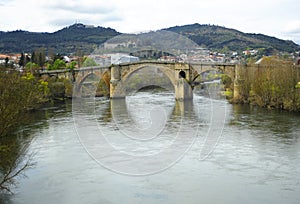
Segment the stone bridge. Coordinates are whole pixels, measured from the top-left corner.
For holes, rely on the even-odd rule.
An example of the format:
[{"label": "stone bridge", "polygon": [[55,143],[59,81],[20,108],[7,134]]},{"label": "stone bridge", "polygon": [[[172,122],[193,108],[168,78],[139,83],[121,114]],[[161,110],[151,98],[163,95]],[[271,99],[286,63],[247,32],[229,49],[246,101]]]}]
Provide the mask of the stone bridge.
[{"label": "stone bridge", "polygon": [[200,64],[195,63],[191,64],[187,63],[152,61],[137,61],[139,62],[125,63],[116,65],[112,65],[108,67],[92,67],[80,68],[72,70],[62,70],[44,71],[40,72],[40,76],[44,75],[69,78],[73,81],[74,89],[73,96],[80,97],[81,95],[80,89],[89,76],[95,76],[98,80],[103,79],[105,83],[110,90],[110,98],[122,98],[126,97],[126,84],[128,80],[133,74],[142,69],[152,68],[156,68],[158,69],[169,78],[174,87],[176,100],[187,100],[193,98],[193,88],[195,80],[201,73],[214,70],[219,71],[229,76],[234,82],[236,78],[236,65],[234,64],[199,63]]}]

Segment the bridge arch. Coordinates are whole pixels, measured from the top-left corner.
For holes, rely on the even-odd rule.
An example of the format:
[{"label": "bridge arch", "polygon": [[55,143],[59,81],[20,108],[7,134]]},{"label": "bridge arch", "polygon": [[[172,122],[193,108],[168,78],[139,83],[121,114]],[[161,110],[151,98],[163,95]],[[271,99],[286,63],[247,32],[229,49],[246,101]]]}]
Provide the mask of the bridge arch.
[{"label": "bridge arch", "polygon": [[100,77],[95,74],[96,73],[91,72],[87,74],[83,77],[77,82],[77,87],[83,86],[82,85],[86,80],[92,76],[98,77]]},{"label": "bridge arch", "polygon": [[215,71],[219,72],[227,76],[231,79],[232,83],[235,79],[235,71],[236,69],[235,64],[231,64],[227,65],[228,64],[220,65],[213,65],[207,64],[209,65],[201,64],[193,64],[194,69],[201,75],[204,73]]},{"label": "bridge arch", "polygon": [[176,80],[174,72],[170,67],[162,65],[160,65],[154,64],[156,65],[150,64],[142,64],[144,65],[136,66],[135,66],[126,71],[121,71],[124,73],[121,78],[124,85],[127,83],[131,76],[132,76],[139,71],[143,69],[151,68],[155,68],[159,70],[162,73],[169,79],[172,84],[174,89],[175,89],[176,84]]},{"label": "bridge arch", "polygon": [[[111,67],[111,75],[110,98],[122,98],[126,97],[127,93],[126,87],[127,85],[127,81],[131,75],[140,70],[147,67],[151,67],[156,68],[162,72],[171,82],[168,86],[161,86],[169,90],[174,90],[176,100],[188,100],[193,98],[192,87],[191,83],[197,73],[193,67],[189,64],[185,63],[167,62],[147,61],[140,61],[138,62],[115,65]],[[179,77],[180,71],[182,76],[184,76],[187,78]],[[138,90],[137,88],[134,89]]]},{"label": "bridge arch", "polygon": [[[90,78],[92,78],[92,79],[91,83],[95,83],[95,84],[92,91],[97,95],[100,95],[96,92],[99,92],[99,83],[105,84],[105,86],[109,93],[110,85],[110,71],[108,68],[107,70],[101,71],[96,71],[94,70],[90,72],[86,73],[82,72],[81,74],[80,71],[77,75],[76,85],[75,92],[76,90],[76,95],[81,95],[82,88],[85,82]],[[94,80],[93,78],[94,76]],[[102,91],[104,91],[103,89]],[[100,85],[101,87],[101,84]]]}]

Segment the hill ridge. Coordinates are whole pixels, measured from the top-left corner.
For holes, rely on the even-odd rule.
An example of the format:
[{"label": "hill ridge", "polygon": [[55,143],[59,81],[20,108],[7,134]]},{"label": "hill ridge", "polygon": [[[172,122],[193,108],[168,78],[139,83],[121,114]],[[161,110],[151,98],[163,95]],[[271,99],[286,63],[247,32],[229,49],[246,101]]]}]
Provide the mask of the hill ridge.
[{"label": "hill ridge", "polygon": [[244,50],[248,48],[255,49],[263,48],[270,51],[270,52],[274,51],[289,52],[295,52],[300,50],[300,46],[294,42],[290,40],[284,40],[271,36],[263,34],[258,33],[244,33],[238,30],[217,25],[201,24],[196,23],[182,26],[176,26],[165,29],[166,30],[175,32],[183,35],[190,38],[198,44],[206,47],[209,49],[216,49],[221,50],[227,48],[232,51],[240,51]]},{"label": "hill ridge", "polygon": [[[0,53],[12,53],[31,52],[44,47],[49,52],[64,53],[69,54],[79,52],[87,54],[91,53],[97,46],[103,43],[107,40],[121,34],[123,34],[110,27],[105,28],[100,26],[86,25],[79,23],[73,24],[51,33],[47,32],[32,32],[20,30],[6,32],[0,31]],[[284,40],[274,37],[262,34],[252,33],[244,33],[238,30],[216,25],[194,23],[186,25],[172,27],[161,29],[177,33],[189,38],[195,42],[200,46],[213,50],[224,52],[229,51],[235,51],[240,52],[246,49],[263,49],[268,54],[275,52],[293,52],[300,51],[300,45],[290,40]]]}]

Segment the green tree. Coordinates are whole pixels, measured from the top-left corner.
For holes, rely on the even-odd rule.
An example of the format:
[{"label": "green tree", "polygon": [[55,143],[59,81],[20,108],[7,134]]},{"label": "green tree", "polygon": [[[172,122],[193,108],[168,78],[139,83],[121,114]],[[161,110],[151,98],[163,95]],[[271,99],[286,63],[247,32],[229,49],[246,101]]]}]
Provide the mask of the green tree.
[{"label": "green tree", "polygon": [[18,61],[19,66],[23,67],[27,64],[25,64],[26,62],[25,61],[26,59],[24,53],[21,53],[21,56],[19,62]]},{"label": "green tree", "polygon": [[31,55],[31,62],[36,63],[37,65],[38,60],[35,52],[33,51]]},{"label": "green tree", "polygon": [[5,59],[5,68],[8,68],[9,58],[7,56]]},{"label": "green tree", "polygon": [[32,62],[33,62],[37,64],[41,67],[43,67],[45,63],[46,59],[45,50],[44,48],[40,48],[38,49],[32,53]]},{"label": "green tree", "polygon": [[83,65],[83,67],[86,67],[97,66],[97,64],[94,59],[93,59],[89,57],[88,57],[84,60]]},{"label": "green tree", "polygon": [[47,65],[47,69],[51,70],[55,70],[59,69],[66,68],[66,64],[63,60],[59,59],[56,59],[53,64],[54,65],[49,64]]},{"label": "green tree", "polygon": [[31,59],[27,54],[21,53],[21,56],[18,64],[22,67],[25,67],[27,63],[31,61]]},{"label": "green tree", "polygon": [[43,93],[39,89],[39,83],[36,79],[31,73],[27,73],[26,75],[21,77],[18,72],[11,72],[7,73],[0,70],[0,122],[1,126],[0,127],[0,137],[5,135],[11,131],[18,126],[19,119],[21,118],[24,111],[35,108],[37,104],[39,104],[43,99]]},{"label": "green tree", "polygon": [[33,62],[28,62],[25,67],[25,71],[28,72],[33,73],[31,74],[37,73],[39,69],[39,65]]},{"label": "green tree", "polygon": [[67,68],[72,70],[73,69],[76,67],[77,63],[78,62],[73,61],[71,62],[67,65]]},{"label": "green tree", "polygon": [[47,91],[47,84],[40,82],[29,72],[22,77],[19,72],[10,72],[0,71],[0,125],[0,191],[5,190],[10,192],[10,188],[15,184],[15,178],[23,173],[25,169],[29,168],[32,164],[29,159],[20,165],[21,160],[24,161],[23,159],[26,149],[26,144],[20,144],[16,138],[13,138],[13,133],[18,129],[25,114],[30,109],[37,108],[38,104],[44,101],[44,95]]},{"label": "green tree", "polygon": [[45,54],[41,52],[39,54],[39,58],[38,63],[40,67],[43,67],[45,63]]}]

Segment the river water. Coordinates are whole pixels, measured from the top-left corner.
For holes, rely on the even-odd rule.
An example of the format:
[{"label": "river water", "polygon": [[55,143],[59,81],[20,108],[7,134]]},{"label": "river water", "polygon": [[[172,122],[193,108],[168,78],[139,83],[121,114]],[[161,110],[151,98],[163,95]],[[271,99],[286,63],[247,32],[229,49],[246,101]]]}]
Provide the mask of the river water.
[{"label": "river water", "polygon": [[34,167],[25,171],[26,177],[19,177],[17,187],[13,189],[14,195],[1,194],[0,202],[18,204],[48,204],[117,203],[165,204],[234,203],[281,203],[300,203],[300,115],[284,112],[267,110],[251,106],[229,104],[225,99],[204,91],[195,92],[193,101],[183,103],[175,102],[173,93],[150,90],[134,93],[123,100],[110,101],[102,98],[90,98],[65,102],[46,107],[42,110],[32,113],[31,117],[39,119],[24,127],[24,130],[34,129],[30,134],[32,139],[27,152],[33,154]]}]

